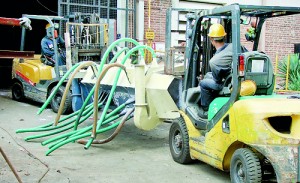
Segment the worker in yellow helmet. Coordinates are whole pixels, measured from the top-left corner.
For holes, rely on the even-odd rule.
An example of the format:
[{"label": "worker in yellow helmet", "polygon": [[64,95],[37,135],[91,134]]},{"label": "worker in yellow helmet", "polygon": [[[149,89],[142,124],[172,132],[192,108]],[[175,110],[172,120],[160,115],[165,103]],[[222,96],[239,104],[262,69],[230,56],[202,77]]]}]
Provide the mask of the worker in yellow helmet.
[{"label": "worker in yellow helmet", "polygon": [[[42,58],[44,59],[44,63],[51,66],[54,66],[54,64],[58,63],[58,65],[65,65],[65,59],[66,61],[65,52],[65,43],[62,37],[58,36],[57,29],[59,27],[55,27],[51,26],[49,23],[45,26],[46,32],[46,34],[41,41],[41,50]],[[56,62],[55,55],[54,47],[54,43],[53,39],[55,39],[57,44],[58,50],[58,59]],[[57,25],[59,24],[55,24],[53,25]]]},{"label": "worker in yellow helmet", "polygon": [[215,47],[216,51],[213,57],[209,60],[209,64],[211,71],[206,74],[203,80],[199,82],[201,92],[200,99],[201,108],[200,109],[199,116],[204,119],[208,118],[207,117],[207,113],[209,105],[212,101],[218,94],[221,89],[222,91],[224,78],[225,78],[231,73],[232,63],[232,54],[233,56],[232,48],[232,44],[225,43],[225,38],[227,34],[223,26],[219,23],[215,23],[210,26],[208,36],[212,45]]}]

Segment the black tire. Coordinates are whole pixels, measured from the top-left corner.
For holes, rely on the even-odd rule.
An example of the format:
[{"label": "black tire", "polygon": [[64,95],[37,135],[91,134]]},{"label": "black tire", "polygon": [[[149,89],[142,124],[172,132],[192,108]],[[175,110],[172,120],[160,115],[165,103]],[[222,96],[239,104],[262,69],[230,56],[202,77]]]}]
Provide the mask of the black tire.
[{"label": "black tire", "polygon": [[[57,113],[59,109],[60,105],[63,96],[64,90],[65,92],[65,88],[64,86],[60,86],[57,91],[55,95],[51,101],[50,104],[53,111],[53,112]],[[68,114],[72,112],[72,99],[70,91],[69,91],[66,99],[62,113],[63,114]],[[51,94],[54,91],[55,87],[53,87],[51,91]]]},{"label": "black tire", "polygon": [[12,88],[12,99],[18,101],[23,101],[24,99],[24,91],[23,87],[21,83],[16,81],[16,82],[13,83]]},{"label": "black tire", "polygon": [[185,122],[183,118],[179,118],[175,121],[173,122],[170,128],[169,135],[169,144],[170,150],[173,160],[179,163],[183,164],[187,164],[192,162],[193,161],[190,155],[189,141],[189,137]]},{"label": "black tire", "polygon": [[261,165],[259,159],[255,153],[249,149],[245,148],[242,148],[235,151],[232,157],[230,167],[230,172],[231,182],[234,183],[261,183],[262,181],[262,172]]}]

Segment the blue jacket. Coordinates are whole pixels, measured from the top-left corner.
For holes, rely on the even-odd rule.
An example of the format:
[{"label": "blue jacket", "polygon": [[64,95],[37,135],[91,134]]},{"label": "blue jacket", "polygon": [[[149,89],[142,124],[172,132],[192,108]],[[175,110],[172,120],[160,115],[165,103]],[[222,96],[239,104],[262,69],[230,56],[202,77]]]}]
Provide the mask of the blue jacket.
[{"label": "blue jacket", "polygon": [[[54,55],[54,49],[53,40],[46,36],[41,40],[41,54],[51,57]],[[55,38],[57,42],[57,44],[63,47],[65,46],[65,42],[64,41],[61,37],[56,37],[58,38]]]}]

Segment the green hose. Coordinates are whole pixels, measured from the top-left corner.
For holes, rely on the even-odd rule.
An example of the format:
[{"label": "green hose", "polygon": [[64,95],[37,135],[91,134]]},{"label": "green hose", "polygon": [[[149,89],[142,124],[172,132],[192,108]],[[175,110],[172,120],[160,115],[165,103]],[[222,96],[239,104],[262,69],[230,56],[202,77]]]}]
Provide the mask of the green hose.
[{"label": "green hose", "polygon": [[[108,109],[111,101],[118,82],[121,71],[121,69],[120,68],[116,74],[115,79],[113,84],[108,98],[106,104],[104,108],[100,119],[98,125],[97,129],[99,129]],[[156,56],[152,48],[148,46],[144,45],[140,45],[133,48],[128,52],[122,60],[121,63],[121,64],[125,65],[124,64],[131,54],[135,52],[136,51],[143,49],[147,49],[148,50],[152,53],[154,59]],[[143,53],[143,50],[142,51]]]},{"label": "green hose", "polygon": [[42,112],[48,105],[56,93],[59,88],[63,83],[65,80],[70,74],[70,73],[78,67],[80,63],[75,64],[74,67],[73,65],[71,69],[66,72],[66,73],[60,80],[56,86],[54,90],[47,99],[37,113],[38,115],[42,113]]},{"label": "green hose", "polygon": [[[99,130],[105,117],[107,111],[109,107],[113,96],[118,82],[121,71],[121,69],[120,68],[116,74],[115,79],[113,84],[108,98],[104,108],[101,115],[99,122],[98,120],[97,128],[95,129]],[[152,53],[154,59],[156,56],[153,49],[151,47],[144,45],[140,45],[133,48],[127,53],[123,59],[122,58],[121,64],[124,64],[131,54],[135,52],[136,51],[141,51],[141,48],[143,53],[143,49],[147,49],[148,50]],[[87,144],[86,144],[85,148],[87,149],[89,148],[91,144],[94,139],[94,137],[91,137]]]},{"label": "green hose", "polygon": [[[58,129],[58,128],[66,126],[74,122],[77,119],[75,119],[62,123],[58,123],[61,125],[53,126],[53,123],[33,128],[24,129],[20,129],[15,132],[17,133],[34,132],[50,131],[51,130]],[[61,118],[59,122],[64,121],[67,119],[71,119],[70,118],[75,116],[79,111],[77,111],[73,113],[68,116]],[[90,111],[94,108],[93,107],[92,105],[89,105],[83,114],[84,116],[86,113],[86,111]]]},{"label": "green hose", "polygon": [[[53,143],[54,144],[48,146],[50,147],[48,148],[51,148],[57,144],[67,139],[62,139],[64,138],[69,138],[83,134],[91,130],[92,128],[92,126],[87,126],[89,127],[86,127],[76,131],[72,131],[66,134],[63,134],[47,140],[41,143],[43,146],[48,144],[51,143]],[[119,118],[120,116],[118,115],[116,115],[104,121],[103,124],[106,124],[115,120]],[[52,142],[54,142],[57,141],[59,141],[55,143]]]},{"label": "green hose", "polygon": [[[58,140],[61,139],[60,141],[59,141],[53,145],[49,146],[49,148],[54,148],[55,145],[59,143],[63,143],[66,139],[62,139],[63,138],[71,138],[77,136],[79,136],[87,132],[92,129],[92,126],[88,126],[80,130],[69,132],[68,134],[64,134],[42,142],[42,145],[46,145],[50,143]],[[119,107],[115,109],[110,113],[111,115],[106,115],[108,116],[103,123],[103,125],[107,124],[121,117],[121,115],[118,115],[112,116],[112,114],[114,114],[125,107],[128,104],[126,103],[123,104],[119,106]]]},{"label": "green hose", "polygon": [[[68,137],[69,136],[71,137],[82,134],[92,129],[92,126],[90,126],[79,130],[70,132],[68,134],[64,134],[42,142],[42,145],[45,145],[50,143],[54,141],[56,141],[62,138]],[[113,121],[119,118],[121,116],[119,115],[112,116],[122,109],[128,104],[126,102],[115,109],[107,115],[105,121],[104,120],[103,125]]]},{"label": "green hose", "polygon": [[[48,136],[55,135],[55,134],[63,132],[68,130],[74,127],[72,126],[67,126],[62,128],[61,128],[57,130],[47,133],[43,134],[35,135],[30,136],[25,138],[25,141],[28,141],[34,139]],[[81,123],[87,119],[93,112],[94,111],[90,111],[87,115],[82,118],[79,123]]]},{"label": "green hose", "polygon": [[[121,42],[123,42],[127,41],[132,43],[136,45],[139,45],[139,43],[133,39],[129,38],[122,38],[118,40],[117,40],[110,45],[105,52],[104,56],[102,58],[98,69],[98,73],[97,77],[99,76],[102,71],[104,65],[109,55],[109,54],[114,47]],[[93,86],[93,87],[86,98],[82,106],[75,122],[74,129],[75,130],[77,129],[78,123],[81,117],[83,111],[85,107],[91,98],[94,92],[95,88],[95,86]],[[121,49],[123,50],[118,51],[120,54],[125,50]],[[141,54],[144,56],[144,53]]]},{"label": "green hose", "polygon": [[[83,134],[79,135],[69,138],[64,141],[57,144],[51,148],[46,152],[46,156],[47,156],[52,152],[62,146],[70,142],[76,141],[76,140],[84,138],[89,136],[93,133],[91,132],[90,132]],[[118,126],[121,121],[119,121],[107,127],[103,128],[99,130],[97,130],[97,133],[101,133],[112,129]]]},{"label": "green hose", "polygon": [[119,56],[125,51],[128,51],[130,49],[127,47],[125,47],[123,48],[116,53],[110,62],[110,63],[114,63]]},{"label": "green hose", "polygon": [[[52,129],[43,130],[45,129],[35,129],[30,132],[39,132],[43,131],[56,130],[56,131],[51,132],[44,134],[30,136],[25,138],[25,141],[27,141],[38,138],[54,135],[70,129],[74,127],[72,126],[66,126],[68,125],[75,121],[75,119],[65,124],[60,126],[56,126],[50,127]],[[93,106],[91,106],[86,110],[85,110],[83,114],[84,116],[80,122],[81,123],[87,119],[89,117],[90,117],[93,112],[93,110],[92,112]],[[98,107],[102,106],[103,104],[102,102],[98,104]],[[55,129],[61,128],[63,128],[61,129],[57,130]],[[61,127],[66,127],[64,128]]]},{"label": "green hose", "polygon": [[[57,134],[72,128],[72,126],[68,126],[74,121],[74,130],[65,134],[58,136],[42,142],[42,146],[53,142],[57,142],[50,146],[50,149],[45,153],[48,155],[55,150],[60,147],[70,142],[86,137],[90,136],[93,132],[87,132],[93,128],[90,126],[77,130],[79,124],[86,120],[93,112],[91,111],[94,105],[88,103],[95,90],[95,86],[94,85],[91,91],[90,91],[83,104],[81,108],[77,111],[59,120],[60,125],[53,127],[53,123],[44,125],[34,128],[17,130],[17,133],[30,132],[53,131],[49,133],[26,137],[26,141],[33,139],[52,135]],[[113,111],[106,115],[112,99],[121,73],[121,69],[119,69],[115,77],[112,87],[105,105],[102,112],[100,119],[97,123],[96,134],[101,133],[114,128],[119,125],[120,121],[116,122],[111,125],[104,127],[102,126],[119,118],[121,116],[115,114],[125,107],[127,104],[122,104]],[[124,57],[121,62],[123,65],[134,52],[139,51],[144,59],[144,49],[149,50],[154,58],[156,57],[153,49],[149,46],[141,45],[136,41],[130,38],[123,38],[116,41],[109,46],[103,56],[100,63],[97,75],[98,78],[101,73],[104,65],[111,51],[115,46],[121,42],[129,41],[137,46],[130,50],[126,47],[118,51],[110,62],[110,63],[114,63],[124,51],[128,51]],[[39,109],[38,114],[41,114],[42,112],[50,102],[56,93],[58,89],[74,70],[78,67],[80,63],[77,63],[63,76],[54,89],[54,90],[47,99],[43,106]],[[86,144],[86,148],[90,147],[93,141],[93,137],[89,139],[90,142]],[[77,117],[69,121],[65,122],[68,118],[69,119],[73,117]]]}]

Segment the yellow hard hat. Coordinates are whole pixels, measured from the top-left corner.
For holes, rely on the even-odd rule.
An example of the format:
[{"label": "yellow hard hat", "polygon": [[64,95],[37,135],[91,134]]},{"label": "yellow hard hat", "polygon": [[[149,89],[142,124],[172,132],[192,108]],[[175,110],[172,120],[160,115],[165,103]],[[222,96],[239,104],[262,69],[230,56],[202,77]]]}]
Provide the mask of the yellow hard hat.
[{"label": "yellow hard hat", "polygon": [[45,27],[45,29],[47,29],[51,26],[49,22]]},{"label": "yellow hard hat", "polygon": [[208,36],[214,38],[222,38],[227,35],[226,34],[224,27],[221,24],[217,23],[213,24],[210,26]]},{"label": "yellow hard hat", "polygon": [[240,96],[253,96],[255,93],[257,88],[256,83],[252,80],[244,80],[246,81],[242,81],[241,86],[240,92]]}]

